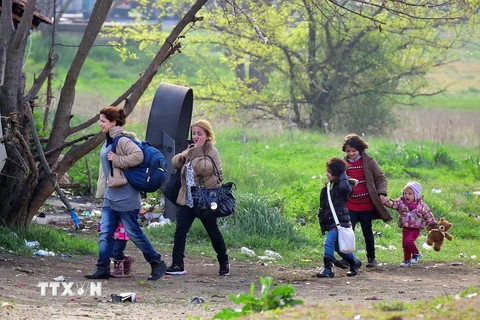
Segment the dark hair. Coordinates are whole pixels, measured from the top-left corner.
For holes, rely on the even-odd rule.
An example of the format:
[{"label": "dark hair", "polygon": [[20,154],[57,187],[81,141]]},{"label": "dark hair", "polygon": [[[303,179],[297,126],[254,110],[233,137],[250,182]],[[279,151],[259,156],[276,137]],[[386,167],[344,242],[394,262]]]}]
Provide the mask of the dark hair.
[{"label": "dark hair", "polygon": [[342,151],[344,152],[346,151],[346,147],[349,146],[355,149],[360,152],[364,152],[368,147],[368,143],[364,141],[361,137],[356,134],[348,134],[344,139],[344,143],[342,147]]},{"label": "dark hair", "polygon": [[333,175],[335,176],[339,176],[339,175],[347,170],[347,163],[341,158],[336,157],[329,159],[326,163],[326,167],[329,172]]},{"label": "dark hair", "polygon": [[110,122],[116,121],[116,126],[124,126],[125,122],[125,109],[112,106],[108,106],[110,107],[105,107],[101,109],[100,114],[103,114]]}]

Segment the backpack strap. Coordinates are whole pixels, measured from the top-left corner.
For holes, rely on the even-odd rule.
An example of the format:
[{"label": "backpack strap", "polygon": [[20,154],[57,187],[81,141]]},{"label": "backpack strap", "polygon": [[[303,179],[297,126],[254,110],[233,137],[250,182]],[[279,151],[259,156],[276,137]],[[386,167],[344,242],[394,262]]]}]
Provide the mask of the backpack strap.
[{"label": "backpack strap", "polygon": [[[128,137],[123,134],[121,134],[119,135],[113,139],[112,146],[112,152],[115,153],[116,153],[116,148],[118,144],[119,139],[122,137]],[[110,162],[110,169],[111,175],[113,178],[113,166],[112,161],[108,161]]]}]

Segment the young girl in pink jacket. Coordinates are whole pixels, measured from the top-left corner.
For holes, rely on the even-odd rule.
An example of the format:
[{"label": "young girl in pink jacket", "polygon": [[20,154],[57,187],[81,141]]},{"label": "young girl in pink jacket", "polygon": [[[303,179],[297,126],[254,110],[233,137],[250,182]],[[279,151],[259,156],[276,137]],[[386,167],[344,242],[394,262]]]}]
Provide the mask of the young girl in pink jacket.
[{"label": "young girl in pink jacket", "polygon": [[398,225],[402,230],[402,245],[404,253],[404,259],[400,266],[404,267],[408,267],[412,264],[418,263],[422,256],[415,243],[422,229],[424,229],[426,225],[433,225],[437,223],[428,205],[423,202],[423,196],[420,196],[421,186],[418,182],[411,181],[406,184],[403,190],[403,196],[395,200],[395,199],[386,198],[382,199],[382,204],[387,207],[395,210],[399,212]]}]

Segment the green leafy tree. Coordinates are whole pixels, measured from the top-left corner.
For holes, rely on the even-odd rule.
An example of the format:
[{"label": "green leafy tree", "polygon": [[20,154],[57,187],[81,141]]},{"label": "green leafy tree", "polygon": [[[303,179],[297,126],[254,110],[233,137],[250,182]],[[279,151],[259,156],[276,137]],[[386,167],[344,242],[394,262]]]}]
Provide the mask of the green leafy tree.
[{"label": "green leafy tree", "polygon": [[423,95],[433,95],[443,92],[444,88],[431,88],[425,76],[430,70],[455,60],[451,50],[461,47],[471,38],[470,19],[475,10],[477,1],[448,4],[450,10],[445,10],[443,2],[431,2],[421,5],[384,2],[337,2],[337,7],[328,2],[297,0],[261,1],[247,11],[239,7],[212,7],[206,14],[200,31],[189,37],[189,44],[196,48],[185,52],[197,70],[196,99],[203,101],[204,111],[218,116],[222,114],[243,123],[259,118],[278,119],[305,128],[324,128],[328,123],[328,130],[354,131],[368,133],[382,133],[395,122],[390,110],[399,103],[409,103],[409,99]]}]

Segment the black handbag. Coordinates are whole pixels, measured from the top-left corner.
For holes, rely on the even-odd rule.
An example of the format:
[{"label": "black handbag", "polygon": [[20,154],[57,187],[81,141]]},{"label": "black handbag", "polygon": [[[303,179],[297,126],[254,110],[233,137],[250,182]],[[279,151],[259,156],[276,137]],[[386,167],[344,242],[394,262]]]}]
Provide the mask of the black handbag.
[{"label": "black handbag", "polygon": [[209,189],[203,188],[203,180],[201,180],[201,187],[192,186],[191,189],[193,199],[195,214],[198,218],[205,219],[226,217],[235,213],[235,200],[233,191],[233,187],[237,188],[234,182],[230,182],[223,184],[218,169],[214,160],[208,155],[213,164],[215,175],[219,184],[222,183],[222,184],[219,188]]},{"label": "black handbag", "polygon": [[179,169],[172,173],[171,172],[170,177],[166,184],[165,188],[163,192],[164,196],[171,202],[176,205],[176,203],[181,186],[181,169]]}]

